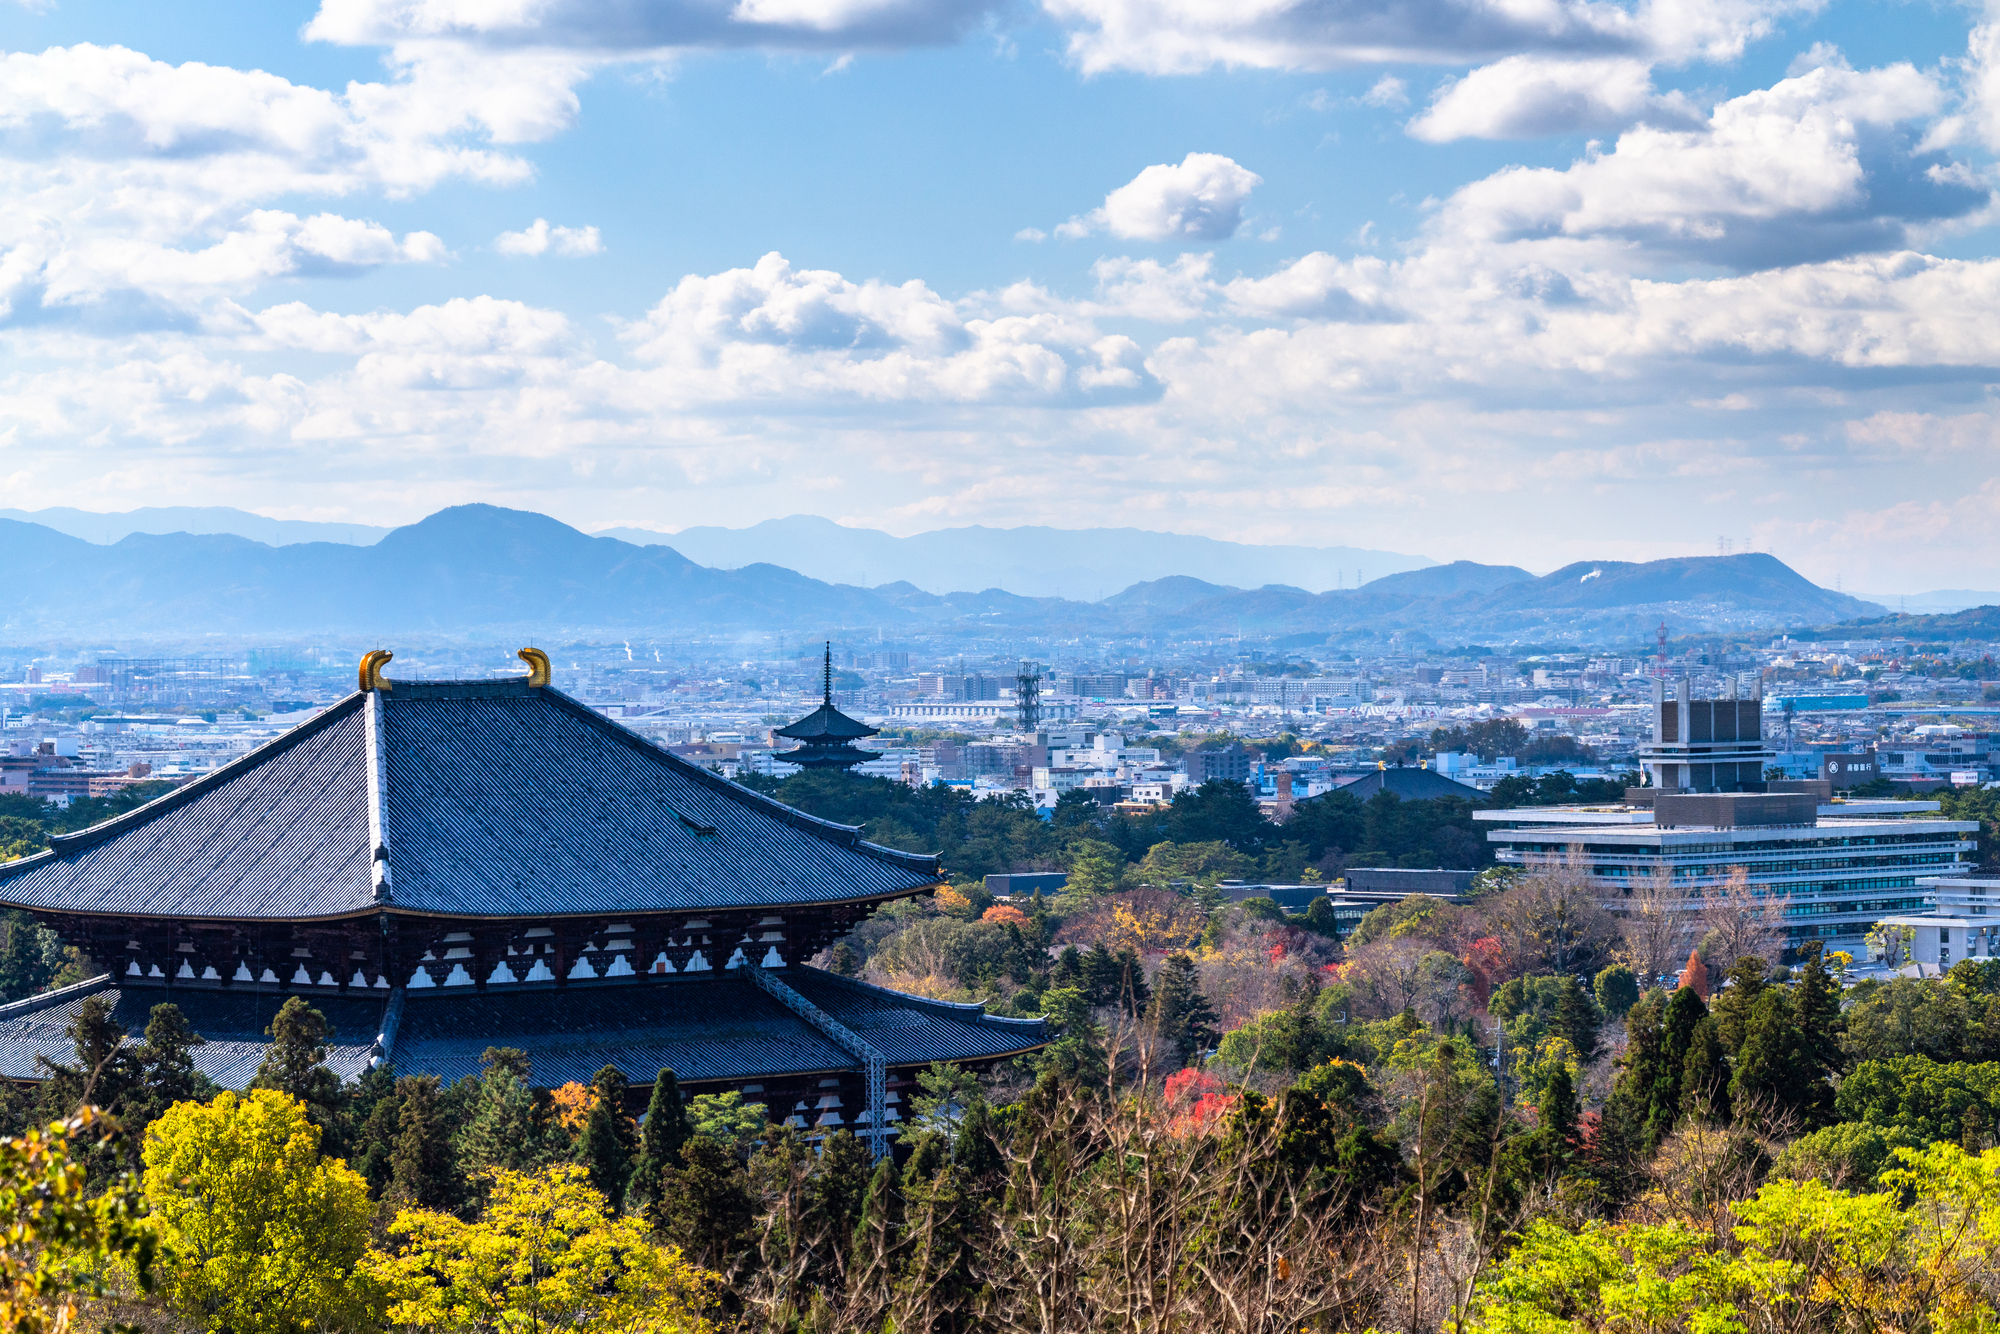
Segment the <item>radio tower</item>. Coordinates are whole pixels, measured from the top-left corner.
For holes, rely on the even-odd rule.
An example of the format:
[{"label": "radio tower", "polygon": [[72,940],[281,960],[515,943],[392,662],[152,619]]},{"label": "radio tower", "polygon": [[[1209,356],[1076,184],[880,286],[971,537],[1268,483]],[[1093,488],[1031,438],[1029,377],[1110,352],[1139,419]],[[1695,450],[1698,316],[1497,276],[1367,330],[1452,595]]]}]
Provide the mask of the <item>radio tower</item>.
[{"label": "radio tower", "polygon": [[1022,660],[1016,680],[1019,725],[1022,732],[1032,734],[1038,730],[1039,718],[1039,697],[1041,678],[1029,662]]},{"label": "radio tower", "polygon": [[1668,653],[1667,645],[1668,637],[1668,626],[1663,619],[1657,628],[1656,677],[1665,678],[1669,675],[1667,663]]}]

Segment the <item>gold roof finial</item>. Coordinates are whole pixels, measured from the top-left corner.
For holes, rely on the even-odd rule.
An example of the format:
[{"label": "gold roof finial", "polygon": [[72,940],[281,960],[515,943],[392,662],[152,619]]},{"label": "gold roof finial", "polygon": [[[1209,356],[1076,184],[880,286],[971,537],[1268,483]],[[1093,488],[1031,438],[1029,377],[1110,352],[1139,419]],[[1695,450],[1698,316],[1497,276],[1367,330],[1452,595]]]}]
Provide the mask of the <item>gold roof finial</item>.
[{"label": "gold roof finial", "polygon": [[552,678],[552,669],[547,653],[533,647],[524,647],[517,651],[517,656],[529,666],[528,684],[533,687],[544,687],[550,685]]},{"label": "gold roof finial", "polygon": [[369,651],[360,660],[358,673],[359,689],[363,691],[386,690],[392,687],[381,675],[382,668],[393,658],[393,652],[378,649]]}]

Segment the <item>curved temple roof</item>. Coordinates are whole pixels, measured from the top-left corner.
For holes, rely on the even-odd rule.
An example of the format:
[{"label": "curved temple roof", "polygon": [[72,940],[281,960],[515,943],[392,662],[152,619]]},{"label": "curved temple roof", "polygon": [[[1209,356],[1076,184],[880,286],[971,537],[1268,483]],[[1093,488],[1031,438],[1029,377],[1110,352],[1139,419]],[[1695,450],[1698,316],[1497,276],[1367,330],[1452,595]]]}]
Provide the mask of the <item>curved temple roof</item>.
[{"label": "curved temple roof", "polygon": [[0,905],[56,912],[219,920],[320,920],[385,910],[435,916],[530,917],[801,905],[873,900],[910,894],[938,882],[938,859],[866,844],[855,828],[817,820],[684,761],[554,689],[516,680],[392,683],[383,691],[357,692],[282,737],[147,806],[83,832],[55,837],[51,851],[0,867]]}]

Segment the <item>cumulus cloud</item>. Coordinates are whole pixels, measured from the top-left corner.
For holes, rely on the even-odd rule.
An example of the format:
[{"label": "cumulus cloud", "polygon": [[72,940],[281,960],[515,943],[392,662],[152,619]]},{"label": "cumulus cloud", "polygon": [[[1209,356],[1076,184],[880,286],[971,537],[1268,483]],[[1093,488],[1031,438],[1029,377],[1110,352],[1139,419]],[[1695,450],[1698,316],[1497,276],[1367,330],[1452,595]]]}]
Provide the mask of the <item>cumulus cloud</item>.
[{"label": "cumulus cloud", "polygon": [[493,248],[501,254],[513,257],[536,257],[550,252],[567,257],[580,257],[598,254],[603,250],[599,229],[595,225],[576,228],[552,226],[543,218],[538,218],[529,227],[520,231],[501,232],[495,239]]},{"label": "cumulus cloud", "polygon": [[265,206],[284,196],[414,195],[450,179],[508,186],[530,176],[527,162],[491,146],[502,129],[523,130],[520,119],[489,120],[416,72],[392,84],[352,84],[339,95],[266,74],[195,63],[171,65],[123,48],[82,46],[0,56],[0,185],[9,206],[0,210],[0,320],[178,327],[212,318],[233,319],[226,301],[272,279],[348,275],[387,263],[439,261],[448,255],[442,239],[420,230],[398,239],[379,224],[329,211],[301,215]]},{"label": "cumulus cloud", "polygon": [[357,45],[394,45],[423,42],[461,43],[491,49],[553,48],[605,57],[690,48],[769,47],[813,50],[934,45],[953,42],[1000,10],[998,0],[734,0],[666,0],[644,5],[598,0],[325,0],[305,31],[310,38]]},{"label": "cumulus cloud", "polygon": [[1223,155],[1190,152],[1180,164],[1158,164],[1145,168],[1132,181],[1108,194],[1102,207],[1056,227],[1056,235],[1076,239],[1102,230],[1123,239],[1153,241],[1219,241],[1233,237],[1243,224],[1242,206],[1262,178]]},{"label": "cumulus cloud", "polygon": [[1903,63],[1864,73],[1828,65],[1718,105],[1702,128],[1677,130],[1643,126],[1625,132],[1610,152],[1595,152],[1565,169],[1513,167],[1456,191],[1434,218],[1433,236],[1473,244],[1534,243],[1554,253],[1602,257],[1615,252],[1645,260],[1700,261],[1741,269],[1785,265],[1912,244],[1929,228],[1972,213],[1988,203],[1989,191],[1966,169],[1922,148],[1910,124],[1937,113],[1945,93],[1933,78]]},{"label": "cumulus cloud", "polygon": [[1407,127],[1414,137],[1434,143],[1464,138],[1515,139],[1619,129],[1641,121],[1668,127],[1700,125],[1703,112],[1679,91],[1661,95],[1653,87],[1650,63],[1640,59],[1554,60],[1521,54],[1477,69],[1441,88],[1426,110]]},{"label": "cumulus cloud", "polygon": [[1068,45],[1072,59],[1088,74],[1122,70],[1154,74],[1189,74],[1219,67],[1300,70],[1327,70],[1368,63],[1478,63],[1529,52],[1573,58],[1628,57],[1675,61],[1732,58],[1788,13],[1815,11],[1821,0],[1713,0],[1683,5],[1651,3],[1628,8],[1595,0],[1556,0],[1530,5],[1498,0],[1420,0],[1389,6],[1333,6],[1317,0],[1259,0],[1218,5],[1206,0],[1043,0],[1043,9],[1072,30]]},{"label": "cumulus cloud", "polygon": [[622,331],[640,361],[663,368],[677,395],[692,400],[823,397],[889,401],[1006,402],[1062,401],[1082,391],[1140,388],[1136,343],[1103,335],[1086,319],[1058,311],[971,317],[917,280],[894,285],[873,281],[856,283],[835,272],[796,269],[774,252],[750,268],[685,278],[643,318]]}]

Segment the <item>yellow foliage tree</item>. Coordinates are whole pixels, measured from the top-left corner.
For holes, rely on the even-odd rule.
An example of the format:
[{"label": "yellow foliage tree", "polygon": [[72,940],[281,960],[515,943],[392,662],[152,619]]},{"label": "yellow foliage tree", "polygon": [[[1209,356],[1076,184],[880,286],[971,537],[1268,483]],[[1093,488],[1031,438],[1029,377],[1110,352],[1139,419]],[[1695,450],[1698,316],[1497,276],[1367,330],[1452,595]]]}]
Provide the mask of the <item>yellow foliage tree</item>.
[{"label": "yellow foliage tree", "polygon": [[591,1086],[577,1081],[571,1081],[552,1090],[556,1119],[565,1129],[573,1133],[580,1132],[588,1119],[594,1098]]},{"label": "yellow foliage tree", "polygon": [[339,1160],[320,1155],[320,1131],[299,1101],[276,1090],[254,1090],[242,1095],[224,1092],[209,1103],[176,1103],[148,1127],[144,1148],[145,1194],[171,1258],[164,1264],[162,1290],[170,1305],[191,1321],[232,1334],[276,1334],[358,1327],[371,1323],[379,1307],[378,1289],[355,1271],[367,1250],[370,1208],[364,1179]]},{"label": "yellow foliage tree", "polygon": [[1592,1220],[1573,1232],[1547,1219],[1534,1220],[1470,1305],[1469,1318],[1446,1326],[1457,1334],[1551,1334],[1602,1330],[1736,1334],[1747,1330],[1928,1331],[1988,1334],[2000,1326],[1991,1276],[2000,1268],[2000,1149],[1976,1156],[1945,1142],[1920,1150],[1896,1149],[1901,1165],[1882,1174],[1883,1193],[1850,1194],[1813,1181],[1773,1180],[1732,1208],[1737,1223],[1726,1237],[1689,1219],[1609,1224]]},{"label": "yellow foliage tree", "polygon": [[74,1118],[0,1142],[0,1214],[8,1223],[0,1238],[0,1328],[11,1334],[64,1334],[76,1321],[78,1299],[105,1296],[107,1278],[120,1262],[129,1268],[142,1291],[151,1291],[158,1233],[149,1220],[137,1180],[130,1174],[119,1175],[101,1194],[86,1199],[86,1170],[80,1148],[120,1133],[114,1120],[87,1106]]},{"label": "yellow foliage tree", "polygon": [[493,1170],[488,1205],[477,1223],[431,1211],[402,1211],[389,1231],[399,1244],[395,1254],[371,1253],[368,1272],[391,1293],[390,1323],[407,1330],[455,1334],[706,1334],[713,1327],[704,1315],[721,1283],[719,1277],[687,1262],[677,1248],[652,1243],[640,1219],[609,1214],[605,1197],[590,1186],[583,1168],[563,1165],[538,1174]]}]

